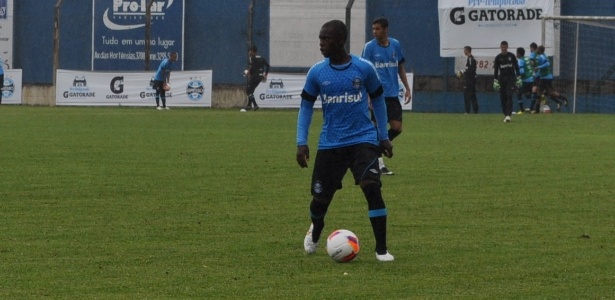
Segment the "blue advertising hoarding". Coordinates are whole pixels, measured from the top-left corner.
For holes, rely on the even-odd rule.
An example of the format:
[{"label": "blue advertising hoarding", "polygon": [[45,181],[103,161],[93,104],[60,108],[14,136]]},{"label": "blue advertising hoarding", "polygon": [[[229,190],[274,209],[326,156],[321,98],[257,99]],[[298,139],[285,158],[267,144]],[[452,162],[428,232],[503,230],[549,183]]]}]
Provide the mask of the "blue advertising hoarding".
[{"label": "blue advertising hoarding", "polygon": [[[146,15],[147,5],[151,0],[93,0],[92,70],[102,71],[111,70],[145,70],[146,28]],[[150,57],[149,70],[156,70],[161,61],[169,56],[169,52],[178,52],[179,56],[176,65],[183,67],[184,0],[154,0],[151,7],[150,50]]]}]

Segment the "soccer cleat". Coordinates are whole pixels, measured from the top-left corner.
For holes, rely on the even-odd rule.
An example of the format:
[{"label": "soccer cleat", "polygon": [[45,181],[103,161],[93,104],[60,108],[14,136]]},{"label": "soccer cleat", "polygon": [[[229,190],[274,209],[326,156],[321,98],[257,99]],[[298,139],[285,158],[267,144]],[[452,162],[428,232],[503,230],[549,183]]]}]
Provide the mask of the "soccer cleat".
[{"label": "soccer cleat", "polygon": [[258,106],[256,106],[252,109],[255,111],[259,110],[260,107]]},{"label": "soccer cleat", "polygon": [[158,106],[157,107],[156,109],[158,110],[162,110],[162,107]]},{"label": "soccer cleat", "polygon": [[304,247],[306,254],[314,254],[316,251],[319,244],[318,242],[314,243],[312,237],[313,225],[312,223],[304,239]]},{"label": "soccer cleat", "polygon": [[380,169],[381,173],[381,174],[386,175],[393,175],[395,174],[391,171],[385,166],[384,166]]},{"label": "soccer cleat", "polygon": [[503,122],[507,123],[510,122],[511,122],[511,117],[510,116],[506,116]]},{"label": "soccer cleat", "polygon": [[376,258],[380,261],[386,262],[395,260],[394,259],[394,256],[392,255],[387,251],[386,253],[381,255],[377,253],[376,254]]},{"label": "soccer cleat", "polygon": [[164,107],[165,110],[169,110],[171,108],[167,107]]},{"label": "soccer cleat", "polygon": [[522,111],[521,109],[520,111],[515,114],[521,115],[525,114],[524,113],[523,109]]},{"label": "soccer cleat", "polygon": [[246,112],[246,110],[247,109],[244,108],[240,109],[240,112]]}]

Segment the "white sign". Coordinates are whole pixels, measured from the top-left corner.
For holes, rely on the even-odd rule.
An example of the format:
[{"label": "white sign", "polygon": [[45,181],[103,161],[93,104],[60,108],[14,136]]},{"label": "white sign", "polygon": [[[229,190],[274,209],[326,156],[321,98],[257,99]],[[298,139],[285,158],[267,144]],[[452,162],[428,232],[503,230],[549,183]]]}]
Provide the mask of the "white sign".
[{"label": "white sign", "polygon": [[4,83],[2,87],[2,104],[22,104],[22,69],[11,69],[9,70],[4,70]]},{"label": "white sign", "polygon": [[[299,108],[301,101],[301,93],[305,84],[306,76],[305,74],[300,75],[276,73],[269,73],[266,82],[259,84],[254,93],[257,104],[262,108]],[[407,73],[408,84],[411,88],[413,85],[413,73]],[[403,95],[406,92],[400,80],[400,96],[403,105]],[[408,104],[401,107],[405,110],[412,110],[412,101]],[[321,108],[322,104],[319,99],[314,106],[316,108]]]},{"label": "white sign", "polygon": [[[541,17],[547,15],[552,16],[554,9],[554,0],[438,0],[439,13],[440,57],[463,57],[463,47],[467,45],[473,48],[472,52],[475,57],[485,56],[494,57],[500,52],[499,46],[501,41],[507,41],[509,46],[509,52],[513,52],[518,47],[524,47],[528,53],[529,44],[533,42],[540,44],[541,40]],[[547,52],[552,53],[548,46],[554,43],[546,41]],[[553,36],[546,37],[552,41]]]},{"label": "white sign", "polygon": [[[57,70],[56,105],[117,106],[155,106],[155,91],[152,87],[154,72],[101,72]],[[170,83],[172,89],[166,93],[166,106],[211,107],[212,91],[212,71],[207,69],[202,71],[172,71]]]}]

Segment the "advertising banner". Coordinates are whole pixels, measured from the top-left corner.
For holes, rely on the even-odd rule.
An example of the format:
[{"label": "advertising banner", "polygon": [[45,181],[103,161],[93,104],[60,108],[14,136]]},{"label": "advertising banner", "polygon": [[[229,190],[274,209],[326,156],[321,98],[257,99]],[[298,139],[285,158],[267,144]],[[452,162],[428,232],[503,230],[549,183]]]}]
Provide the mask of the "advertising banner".
[{"label": "advertising banner", "polygon": [[[93,106],[150,106],[155,107],[155,91],[152,87],[153,81],[153,72],[98,72],[63,70],[57,70],[56,105]],[[212,89],[212,70],[203,71],[173,71],[170,83],[172,89],[166,93],[167,106],[204,107],[211,107]]]},{"label": "advertising banner", "polygon": [[[260,84],[255,90],[254,95],[258,105],[263,108],[299,108],[301,101],[301,93],[305,84],[306,76],[305,74],[301,75],[277,73],[269,73],[268,75],[267,82]],[[413,83],[413,73],[407,73],[408,82],[411,87]],[[404,110],[412,110],[412,101],[408,105],[401,105]],[[403,97],[405,90],[400,80],[400,97]],[[314,108],[321,108],[322,104],[320,100],[316,100]]]},{"label": "advertising banner", "polygon": [[2,68],[6,70],[13,68],[13,44],[14,40],[13,35],[13,0],[0,0],[0,63],[2,64]]},{"label": "advertising banner", "polygon": [[151,34],[149,42],[145,40],[146,12],[148,0],[93,0],[92,70],[100,71],[105,70],[125,70],[136,71],[145,69],[145,52],[146,42],[150,44],[150,64],[149,69],[156,69],[163,59],[167,58],[170,52],[179,52],[179,57],[177,63],[183,69],[184,0],[174,0],[154,1],[151,7]]},{"label": "advertising banner", "polygon": [[[513,52],[518,47],[528,48],[531,42],[541,44],[541,17],[547,15],[552,16],[554,12],[554,0],[438,0],[440,41],[440,57],[463,57],[463,47],[467,45],[473,48],[472,52],[475,57],[495,57],[499,52],[500,42],[506,40],[509,45],[509,52]],[[547,48],[546,53],[552,53],[552,49]],[[554,45],[551,41],[546,45]],[[552,36],[547,38],[553,40]]]},{"label": "advertising banner", "polygon": [[22,104],[22,69],[11,69],[9,70],[4,70],[4,82],[2,88],[2,104]]}]

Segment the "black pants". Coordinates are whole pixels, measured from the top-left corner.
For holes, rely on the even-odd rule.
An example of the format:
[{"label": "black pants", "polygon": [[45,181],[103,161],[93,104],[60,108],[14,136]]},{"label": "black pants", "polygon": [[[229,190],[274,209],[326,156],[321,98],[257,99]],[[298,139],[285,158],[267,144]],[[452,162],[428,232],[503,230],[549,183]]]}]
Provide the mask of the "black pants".
[{"label": "black pants", "polygon": [[502,111],[505,116],[511,116],[513,109],[513,97],[516,93],[517,89],[516,84],[516,78],[513,77],[509,78],[502,78],[502,76],[499,80],[500,86],[500,96]]},{"label": "black pants", "polygon": [[464,99],[465,111],[466,113],[470,113],[471,109],[475,112],[473,113],[478,113],[479,109],[476,93],[476,80],[467,80],[465,81],[464,90]]},{"label": "black pants", "polygon": [[162,100],[162,104],[163,108],[166,107],[166,91],[164,91],[164,81],[155,80],[153,86],[156,92],[155,94],[156,106],[160,106],[160,100]]},{"label": "black pants", "polygon": [[258,85],[261,83],[261,77],[259,76],[251,76],[248,82],[248,84],[246,90],[247,99],[248,101],[246,107],[254,107],[254,108],[258,107],[253,94]]},{"label": "black pants", "polygon": [[2,101],[2,90],[4,87],[4,74],[1,74],[0,77],[0,105]]}]

